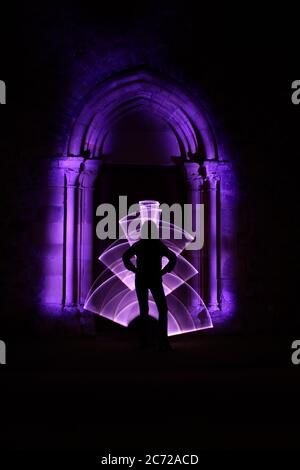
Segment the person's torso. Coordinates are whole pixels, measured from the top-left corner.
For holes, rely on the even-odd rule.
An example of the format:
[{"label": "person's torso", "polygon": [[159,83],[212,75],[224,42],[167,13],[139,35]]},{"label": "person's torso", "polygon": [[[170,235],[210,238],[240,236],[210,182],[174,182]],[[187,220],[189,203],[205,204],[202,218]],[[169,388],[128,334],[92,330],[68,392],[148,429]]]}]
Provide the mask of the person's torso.
[{"label": "person's torso", "polygon": [[142,275],[146,277],[156,276],[160,274],[162,267],[163,250],[163,246],[160,240],[140,240],[136,246],[136,260],[137,274]]}]

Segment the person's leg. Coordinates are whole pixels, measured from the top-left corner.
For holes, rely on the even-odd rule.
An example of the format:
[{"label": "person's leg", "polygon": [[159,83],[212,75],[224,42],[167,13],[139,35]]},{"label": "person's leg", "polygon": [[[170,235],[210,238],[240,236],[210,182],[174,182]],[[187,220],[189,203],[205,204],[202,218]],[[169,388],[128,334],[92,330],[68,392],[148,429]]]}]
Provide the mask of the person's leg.
[{"label": "person's leg", "polygon": [[141,325],[141,339],[142,345],[146,345],[148,341],[147,328],[147,323],[149,310],[148,297],[148,287],[146,283],[140,278],[136,275],[135,283],[136,293],[139,305]]},{"label": "person's leg", "polygon": [[161,346],[169,346],[168,337],[168,310],[167,303],[163,287],[161,280],[157,282],[153,283],[150,287],[151,292],[159,313],[159,341]]}]

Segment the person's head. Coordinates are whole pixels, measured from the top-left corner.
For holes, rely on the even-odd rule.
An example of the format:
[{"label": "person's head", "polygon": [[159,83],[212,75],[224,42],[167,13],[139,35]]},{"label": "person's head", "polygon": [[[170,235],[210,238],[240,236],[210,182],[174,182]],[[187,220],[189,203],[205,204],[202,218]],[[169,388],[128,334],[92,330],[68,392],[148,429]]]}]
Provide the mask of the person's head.
[{"label": "person's head", "polygon": [[159,237],[159,233],[157,225],[152,220],[148,220],[144,222],[141,228],[141,239],[158,239]]}]

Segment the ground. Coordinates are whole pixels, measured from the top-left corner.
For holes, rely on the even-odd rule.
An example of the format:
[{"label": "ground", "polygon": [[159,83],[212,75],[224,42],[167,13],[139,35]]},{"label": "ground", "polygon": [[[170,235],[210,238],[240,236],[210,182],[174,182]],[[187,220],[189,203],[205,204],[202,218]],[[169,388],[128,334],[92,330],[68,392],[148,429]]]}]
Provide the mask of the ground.
[{"label": "ground", "polygon": [[129,329],[114,331],[113,327],[105,330],[95,338],[62,338],[34,339],[9,345],[7,352],[7,366],[1,366],[0,378],[2,394],[1,431],[2,449],[83,449],[164,449],[177,449],[295,448],[300,443],[298,398],[300,389],[300,366],[293,366],[290,361],[290,339],[281,337],[216,335],[200,332],[173,337],[171,341],[174,348],[173,352],[140,351]]}]

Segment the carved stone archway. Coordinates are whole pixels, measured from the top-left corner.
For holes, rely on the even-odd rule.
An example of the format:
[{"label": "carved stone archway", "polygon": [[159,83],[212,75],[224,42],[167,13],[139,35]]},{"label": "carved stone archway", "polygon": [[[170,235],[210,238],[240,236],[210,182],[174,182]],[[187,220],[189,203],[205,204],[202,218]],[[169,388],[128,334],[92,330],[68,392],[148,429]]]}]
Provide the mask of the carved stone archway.
[{"label": "carved stone archway", "polygon": [[211,311],[220,308],[220,295],[219,276],[220,256],[218,226],[218,204],[220,187],[218,169],[224,162],[220,162],[216,140],[210,123],[203,109],[186,93],[176,84],[156,74],[143,70],[131,72],[123,73],[100,84],[84,99],[67,140],[64,158],[57,159],[56,169],[63,173],[65,214],[64,227],[64,263],[62,304],[66,307],[81,307],[92,283],[93,247],[93,216],[94,212],[93,201],[94,184],[101,170],[103,160],[102,149],[110,128],[118,119],[134,110],[146,108],[166,121],[176,137],[180,151],[178,161],[182,166],[186,179],[190,204],[205,202],[205,215],[206,230],[205,249],[200,252],[193,252],[193,263],[201,274],[201,282],[194,286],[201,294]]}]

